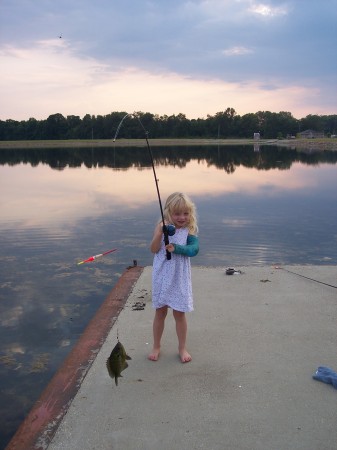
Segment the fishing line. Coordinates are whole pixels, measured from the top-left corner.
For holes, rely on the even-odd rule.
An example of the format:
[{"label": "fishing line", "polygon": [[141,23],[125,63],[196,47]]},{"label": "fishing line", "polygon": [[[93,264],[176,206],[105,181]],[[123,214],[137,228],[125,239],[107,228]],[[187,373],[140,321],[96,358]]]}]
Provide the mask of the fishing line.
[{"label": "fishing line", "polygon": [[[145,128],[139,117],[136,113],[131,113],[133,114],[127,113],[122,119],[118,126],[114,137],[113,142],[115,142],[121,127],[124,121],[128,116],[136,118],[145,134],[145,138],[151,162],[158,198],[161,215],[163,226],[163,230],[165,246],[169,244],[169,232],[168,228],[165,224],[163,209],[160,195],[158,181],[155,169],[153,155],[150,146],[148,138],[148,132]],[[167,260],[171,260],[171,253],[166,249],[166,256]]]},{"label": "fishing line", "polygon": [[330,287],[335,288],[337,289],[337,286],[326,283],[309,277],[299,274],[290,270],[286,269],[285,268],[276,266],[275,269],[280,269],[284,270],[288,272],[304,278],[308,279],[317,283],[319,283]]}]

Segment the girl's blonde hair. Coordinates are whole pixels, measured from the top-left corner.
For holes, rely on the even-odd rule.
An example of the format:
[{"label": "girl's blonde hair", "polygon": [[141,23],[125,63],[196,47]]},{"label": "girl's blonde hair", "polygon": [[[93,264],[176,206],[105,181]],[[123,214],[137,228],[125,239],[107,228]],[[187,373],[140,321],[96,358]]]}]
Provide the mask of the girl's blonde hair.
[{"label": "girl's blonde hair", "polygon": [[172,216],[173,212],[178,212],[187,210],[190,214],[189,218],[188,229],[190,234],[196,235],[198,231],[197,218],[196,213],[196,209],[195,205],[190,198],[186,194],[179,192],[175,192],[168,197],[165,204],[164,211],[164,217],[168,224],[173,223]]}]

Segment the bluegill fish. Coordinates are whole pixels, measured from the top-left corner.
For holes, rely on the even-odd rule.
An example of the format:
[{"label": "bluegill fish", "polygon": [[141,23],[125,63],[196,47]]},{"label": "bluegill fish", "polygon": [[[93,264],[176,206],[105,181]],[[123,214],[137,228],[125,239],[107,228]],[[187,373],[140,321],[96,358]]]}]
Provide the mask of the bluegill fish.
[{"label": "bluegill fish", "polygon": [[118,341],[107,360],[106,364],[110,377],[115,380],[116,387],[118,384],[118,377],[122,377],[121,372],[129,366],[126,360],[131,360],[131,358],[127,355],[123,345]]}]

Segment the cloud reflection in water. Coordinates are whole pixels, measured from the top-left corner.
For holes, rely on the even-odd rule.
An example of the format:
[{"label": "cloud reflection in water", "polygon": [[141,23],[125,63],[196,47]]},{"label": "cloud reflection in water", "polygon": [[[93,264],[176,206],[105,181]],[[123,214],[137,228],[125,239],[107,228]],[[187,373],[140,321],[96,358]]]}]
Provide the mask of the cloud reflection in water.
[{"label": "cloud reflection in water", "polygon": [[[158,200],[151,168],[143,169],[131,168],[125,171],[115,170],[108,168],[86,169],[88,168],[74,169],[67,168],[61,172],[52,170],[44,164],[34,168],[24,165],[1,168],[1,189],[5,194],[1,203],[2,213],[1,228],[7,223],[17,222],[23,228],[38,228],[50,224],[54,227],[68,224],[55,238],[68,237],[77,221],[83,218],[111,214],[121,218],[126,211],[138,209]],[[225,172],[209,166],[204,162],[190,161],[184,169],[167,166],[157,167],[157,175],[159,179],[159,187],[163,203],[168,195],[177,190],[188,192],[193,198],[218,197],[236,193],[253,196],[259,195],[274,196],[286,191],[318,188],[321,184],[323,167],[319,172],[316,168],[307,167],[299,163],[294,164],[290,172],[276,169],[266,171],[253,168],[237,167],[234,174],[229,175]],[[336,172],[327,166],[325,173],[331,180]]]}]

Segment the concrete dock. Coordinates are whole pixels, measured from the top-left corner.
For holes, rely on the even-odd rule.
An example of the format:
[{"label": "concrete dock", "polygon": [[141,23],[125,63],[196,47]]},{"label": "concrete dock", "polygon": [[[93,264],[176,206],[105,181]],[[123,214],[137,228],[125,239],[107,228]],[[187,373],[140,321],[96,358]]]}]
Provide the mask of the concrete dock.
[{"label": "concrete dock", "polygon": [[[182,364],[178,357],[174,319],[169,311],[163,338],[161,355],[156,363],[146,359],[152,347],[151,267],[130,269],[131,277],[128,289],[116,294],[123,286],[123,280],[105,304],[105,310],[101,311],[102,324],[93,319],[91,326],[102,333],[103,338],[89,336],[90,349],[88,363],[69,361],[81,354],[79,347],[74,350],[31,413],[8,446],[8,450],[39,449],[58,450],[171,450],[194,449],[223,450],[337,450],[337,390],[330,385],[311,379],[318,366],[328,366],[337,372],[337,268],[333,266],[302,266],[258,267],[239,267],[241,273],[226,276],[224,268],[193,267],[192,272],[195,311],[188,314],[188,349],[192,356],[191,363]],[[107,373],[106,361],[117,340],[117,330],[119,339],[132,359],[117,386]],[[120,300],[125,295],[125,303],[107,313],[107,305]]]}]

